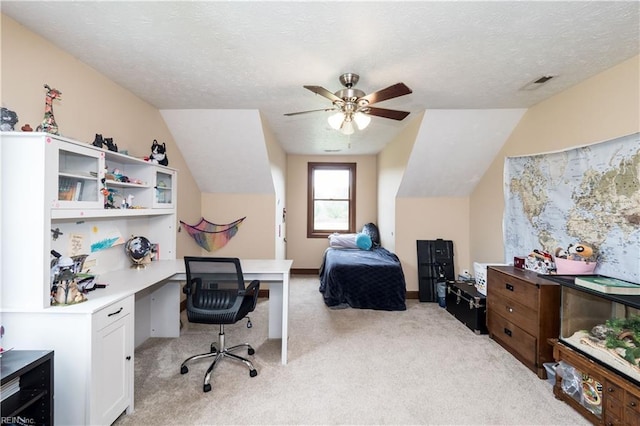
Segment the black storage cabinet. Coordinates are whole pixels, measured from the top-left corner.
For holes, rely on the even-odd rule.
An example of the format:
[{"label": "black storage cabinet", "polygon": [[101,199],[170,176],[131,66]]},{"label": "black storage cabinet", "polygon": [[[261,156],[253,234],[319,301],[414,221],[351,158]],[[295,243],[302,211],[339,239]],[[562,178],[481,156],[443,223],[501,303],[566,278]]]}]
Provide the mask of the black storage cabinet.
[{"label": "black storage cabinet", "polygon": [[453,242],[450,240],[437,239],[435,240],[417,240],[418,275],[419,291],[419,300],[422,302],[438,302],[436,284],[440,277],[440,281],[447,281],[455,279],[454,270],[454,263]]}]

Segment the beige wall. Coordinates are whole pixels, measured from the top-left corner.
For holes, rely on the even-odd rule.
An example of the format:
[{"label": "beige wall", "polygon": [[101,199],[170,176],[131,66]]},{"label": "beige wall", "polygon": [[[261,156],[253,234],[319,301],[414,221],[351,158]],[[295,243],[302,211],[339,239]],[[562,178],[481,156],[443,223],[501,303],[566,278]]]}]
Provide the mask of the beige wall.
[{"label": "beige wall", "polygon": [[418,291],[417,251],[416,240],[434,240],[439,238],[453,241],[454,251],[454,270],[457,275],[464,269],[469,269],[470,262],[469,255],[469,197],[457,197],[455,198],[397,198],[396,203],[396,253],[400,259],[402,264],[408,291]]},{"label": "beige wall", "polygon": [[529,109],[523,117],[472,194],[470,207],[471,257],[474,261],[487,262],[503,262],[504,258],[502,219],[504,207],[503,182],[503,165],[505,157],[545,152],[604,141],[640,131],[640,56],[636,56]]},{"label": "beige wall", "polygon": [[[54,113],[61,135],[91,144],[97,132],[106,137],[112,137],[120,150],[127,149],[132,156],[141,157],[149,155],[153,139],[167,143],[169,166],[178,169],[178,218],[186,216],[198,216],[200,209],[200,193],[191,189],[197,187],[185,162],[177,148],[158,110],[104,76],[25,28],[3,14],[1,20],[2,49],[1,54],[1,102],[3,106],[17,112],[19,120],[16,130],[28,122],[34,130],[43,118],[45,95],[44,83],[62,91],[62,101],[54,101]],[[177,257],[193,253],[191,240],[186,233],[177,233]]]},{"label": "beige wall", "polygon": [[308,162],[357,162],[356,181],[356,228],[360,229],[366,222],[376,222],[377,216],[377,175],[376,156],[314,156],[288,155],[287,160],[287,259],[293,259],[293,268],[318,268],[321,263],[323,254],[328,245],[328,240],[324,238],[307,238],[307,184]]},{"label": "beige wall", "polygon": [[424,111],[412,119],[406,128],[377,155],[378,174],[378,218],[377,222],[381,239],[381,244],[390,251],[395,252],[396,246],[396,197],[418,133],[424,116]]},{"label": "beige wall", "polygon": [[285,242],[286,232],[286,224],[284,220],[283,211],[286,207],[286,169],[287,157],[285,152],[279,144],[265,120],[261,114],[261,120],[263,124],[263,131],[269,159],[271,167],[271,172],[275,194],[274,215],[275,223],[273,229],[273,238],[275,242],[274,255],[275,259],[284,259],[286,256],[286,246]]},{"label": "beige wall", "polygon": [[426,112],[419,115],[378,155],[379,175],[379,188],[378,195],[379,215],[378,220],[383,246],[397,254],[402,264],[408,291],[418,291],[417,253],[416,240],[432,240],[440,238],[454,241],[454,269],[457,274],[463,269],[470,269],[469,248],[469,201],[467,197],[440,198],[421,198],[397,197],[397,193],[423,119]]},{"label": "beige wall", "polygon": [[224,247],[212,252],[201,249],[201,255],[206,256],[238,257],[252,259],[271,259],[275,257],[275,247],[273,238],[275,195],[271,194],[228,194],[220,193],[214,194],[202,193],[202,214],[206,219],[219,224],[230,223],[242,217],[247,217],[240,226],[237,233]]}]

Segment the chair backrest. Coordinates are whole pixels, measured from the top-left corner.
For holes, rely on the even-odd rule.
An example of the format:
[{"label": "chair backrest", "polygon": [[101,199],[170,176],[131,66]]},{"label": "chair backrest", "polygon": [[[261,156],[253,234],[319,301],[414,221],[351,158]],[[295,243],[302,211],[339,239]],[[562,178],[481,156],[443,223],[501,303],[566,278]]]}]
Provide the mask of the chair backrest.
[{"label": "chair backrest", "polygon": [[245,284],[239,259],[227,257],[184,257],[187,280],[183,291],[187,294],[187,315],[190,322],[194,322],[218,324],[229,324],[241,319],[237,317],[245,297]]}]

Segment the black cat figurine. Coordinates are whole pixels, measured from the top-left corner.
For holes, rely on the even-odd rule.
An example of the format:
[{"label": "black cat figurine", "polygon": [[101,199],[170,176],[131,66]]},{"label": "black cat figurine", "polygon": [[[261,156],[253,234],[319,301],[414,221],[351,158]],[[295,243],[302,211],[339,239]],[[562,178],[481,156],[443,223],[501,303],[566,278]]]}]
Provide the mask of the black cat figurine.
[{"label": "black cat figurine", "polygon": [[114,143],[113,142],[113,138],[105,138],[104,141],[105,144],[110,151],[118,152],[118,148],[116,144]]},{"label": "black cat figurine", "polygon": [[104,144],[103,136],[100,134],[96,134],[93,142],[92,145],[97,147],[102,148]]},{"label": "black cat figurine", "polygon": [[148,160],[153,163],[159,164],[164,166],[168,166],[168,158],[166,154],[166,144],[164,143],[161,145],[154,139],[151,149],[151,154]]}]

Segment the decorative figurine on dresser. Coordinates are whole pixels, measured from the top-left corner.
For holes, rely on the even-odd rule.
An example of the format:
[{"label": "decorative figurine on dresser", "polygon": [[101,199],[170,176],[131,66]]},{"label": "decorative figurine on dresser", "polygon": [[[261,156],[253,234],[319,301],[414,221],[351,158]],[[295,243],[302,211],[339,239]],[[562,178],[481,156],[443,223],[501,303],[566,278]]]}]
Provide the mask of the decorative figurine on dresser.
[{"label": "decorative figurine on dresser", "polygon": [[36,131],[41,132],[45,132],[56,135],[59,135],[58,126],[55,120],[53,112],[53,99],[61,99],[62,92],[56,89],[52,88],[47,84],[43,85],[47,90],[45,102],[45,109],[43,121],[41,123],[37,128]]}]

